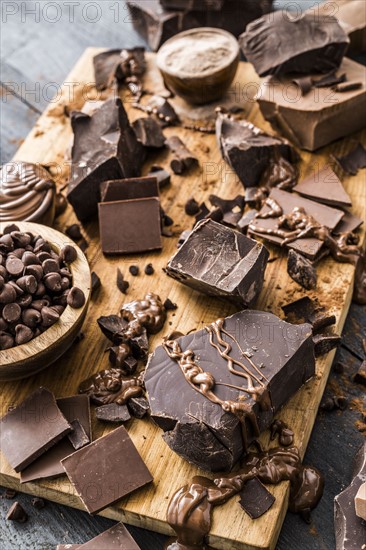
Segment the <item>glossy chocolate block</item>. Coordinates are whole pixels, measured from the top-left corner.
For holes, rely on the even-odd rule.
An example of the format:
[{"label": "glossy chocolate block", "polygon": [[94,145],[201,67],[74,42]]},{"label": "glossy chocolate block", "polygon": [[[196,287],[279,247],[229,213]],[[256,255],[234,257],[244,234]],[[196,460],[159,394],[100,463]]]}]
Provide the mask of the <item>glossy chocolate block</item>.
[{"label": "glossy chocolate block", "polygon": [[229,300],[239,307],[249,307],[253,305],[259,294],[263,285],[264,273],[269,254],[263,245],[230,228],[208,219],[198,222],[178,251],[170,260],[166,268],[166,273],[186,285],[211,296],[216,296]]},{"label": "glossy chocolate block", "polygon": [[311,326],[307,324],[295,325],[288,324],[270,313],[250,310],[240,312],[206,327],[158,347],[149,359],[145,376],[145,383],[153,419],[165,432],[163,437],[170,448],[187,460],[206,470],[217,471],[231,470],[254,439],[270,425],[276,412],[315,372],[315,365]]}]

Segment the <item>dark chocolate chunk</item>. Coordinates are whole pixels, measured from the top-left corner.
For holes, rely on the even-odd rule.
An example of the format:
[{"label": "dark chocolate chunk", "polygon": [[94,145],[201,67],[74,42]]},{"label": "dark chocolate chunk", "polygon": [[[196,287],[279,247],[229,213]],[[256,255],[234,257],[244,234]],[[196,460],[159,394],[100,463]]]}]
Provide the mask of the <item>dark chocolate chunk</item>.
[{"label": "dark chocolate chunk", "polygon": [[240,496],[239,504],[252,520],[260,517],[271,508],[276,499],[255,476],[253,479],[246,481],[242,489],[239,494]]},{"label": "dark chocolate chunk", "polygon": [[74,144],[72,150],[72,175],[68,189],[68,199],[73,207],[78,218],[82,221],[86,221],[97,213],[97,205],[100,197],[99,188],[101,181],[138,176],[144,159],[143,146],[138,142],[130,125],[122,103],[120,99],[109,99],[91,116],[80,112],[71,113],[71,122],[74,135]]},{"label": "dark chocolate chunk", "polygon": [[120,405],[116,403],[110,403],[96,408],[95,413],[98,420],[109,422],[124,422],[129,421],[131,417],[128,410],[127,405]]},{"label": "dark chocolate chunk", "polygon": [[[70,290],[67,296],[67,304],[71,307],[77,309],[82,308],[85,303],[85,295],[84,293],[80,288],[73,286]],[[47,308],[43,308],[43,310]]]},{"label": "dark chocolate chunk", "polygon": [[144,397],[135,397],[137,398],[130,398],[127,404],[130,413],[136,418],[142,419],[149,411],[150,409],[148,400]]},{"label": "dark chocolate chunk", "polygon": [[164,305],[164,306],[167,311],[172,310],[176,310],[178,308],[177,304],[173,303],[169,298],[165,300]]},{"label": "dark chocolate chunk", "polygon": [[17,472],[23,470],[64,436],[71,431],[71,427],[57,405],[53,394],[48,390],[41,387],[30,395],[21,403],[5,415],[0,422],[0,447],[11,466]]},{"label": "dark chocolate chunk", "polygon": [[120,291],[121,293],[126,294],[129,287],[129,282],[125,280],[123,275],[120,269],[118,267],[117,270],[117,287]]},{"label": "dark chocolate chunk", "polygon": [[329,314],[326,310],[324,306],[320,305],[317,301],[313,300],[308,296],[305,296],[282,307],[283,312],[284,311],[287,321],[295,324],[304,323],[308,323],[312,325],[314,332],[318,331],[336,323],[336,318],[334,314]]},{"label": "dark chocolate chunk", "polygon": [[134,265],[133,265],[129,267],[129,271],[131,274],[131,275],[135,276],[139,275],[139,267]]},{"label": "dark chocolate chunk", "polygon": [[357,383],[366,386],[366,360],[364,360],[360,366],[357,372],[354,376],[353,380]]},{"label": "dark chocolate chunk", "polygon": [[110,315],[108,316],[103,316],[97,319],[99,327],[103,333],[107,338],[113,342],[115,342],[115,336],[125,330],[127,326],[127,322],[118,315]]},{"label": "dark chocolate chunk", "polygon": [[148,116],[144,118],[140,118],[134,121],[132,125],[138,140],[142,145],[149,148],[158,149],[164,147],[165,141],[165,137],[162,132],[160,124],[153,118]]},{"label": "dark chocolate chunk", "polygon": [[313,200],[336,207],[345,207],[352,206],[351,200],[348,194],[345,190],[341,182],[337,176],[329,166],[325,166],[325,167],[315,172],[309,177],[305,179],[295,186],[293,190],[297,192],[301,195]]},{"label": "dark chocolate chunk", "polygon": [[178,241],[177,246],[178,248],[182,246],[182,245],[187,239],[192,232],[191,230],[184,230],[181,234]]},{"label": "dark chocolate chunk", "polygon": [[31,502],[32,506],[38,510],[40,510],[44,508],[45,506],[45,502],[42,498],[36,497],[31,500]]},{"label": "dark chocolate chunk", "polygon": [[312,79],[313,83],[313,86],[317,88],[327,87],[331,87],[343,82],[346,80],[346,74],[344,73],[337,76],[337,72],[338,71],[334,70],[327,74],[322,77],[316,79]]},{"label": "dark chocolate chunk", "polygon": [[173,153],[173,157],[170,163],[170,166],[174,173],[180,175],[194,167],[198,166],[198,160],[188,148],[184,144],[181,139],[177,136],[171,136],[166,140],[166,144]]},{"label": "dark chocolate chunk", "polygon": [[161,167],[156,165],[153,165],[150,170],[150,172],[146,175],[155,177],[157,178],[159,189],[161,189],[169,185],[170,183],[170,175],[168,171]]},{"label": "dark chocolate chunk", "polygon": [[352,175],[357,175],[358,170],[366,167],[366,150],[360,142],[350,152],[345,155],[341,157],[335,157],[338,163],[347,174]]},{"label": "dark chocolate chunk", "polygon": [[[124,427],[120,426],[107,435],[84,447],[62,461],[62,465],[86,508],[90,514],[96,514],[119,500],[133,491],[151,482],[153,478],[139,454]],[[121,457],[123,457],[123,468],[121,468]],[[90,491],[90,487],[94,487],[94,491]]]},{"label": "dark chocolate chunk", "polygon": [[224,159],[238,175],[240,180],[245,187],[256,187],[260,182],[262,176],[270,162],[281,157],[290,162],[294,162],[298,159],[297,154],[290,144],[286,141],[267,134],[247,121],[235,121],[226,115],[219,113],[216,122],[216,134],[221,153]]},{"label": "dark chocolate chunk", "polygon": [[310,261],[300,254],[294,250],[289,250],[288,254],[287,267],[287,271],[291,278],[301,286],[306,289],[309,290],[316,288],[317,280],[317,275],[316,270],[314,266]]},{"label": "dark chocolate chunk", "polygon": [[29,516],[20,503],[16,501],[11,507],[7,513],[6,518],[9,521],[14,521],[20,523],[25,523],[28,519]]},{"label": "dark chocolate chunk", "polygon": [[334,87],[334,91],[340,93],[345,93],[347,92],[361,89],[363,87],[363,83],[361,81],[351,82],[347,82],[340,83],[335,86]]},{"label": "dark chocolate chunk", "polygon": [[96,272],[93,271],[91,274],[91,280],[92,294],[96,292],[97,289],[101,287],[101,281],[99,277]]},{"label": "dark chocolate chunk", "polygon": [[122,83],[132,76],[139,76],[143,74],[146,67],[144,54],[145,50],[143,47],[136,47],[131,49],[115,49],[102,52],[93,58],[95,81],[97,90],[103,90],[111,86],[116,79],[118,83]]},{"label": "dark chocolate chunk", "polygon": [[[153,419],[165,432],[163,438],[172,449],[184,458],[204,469],[214,471],[231,470],[253,439],[271,424],[275,413],[315,372],[314,351],[311,326],[307,324],[298,326],[285,323],[272,314],[251,310],[238,313],[224,320],[220,320],[203,329],[159,346],[149,358],[144,379]],[[241,364],[240,373],[246,372],[247,379],[229,370],[230,365],[224,357],[225,348],[229,356]],[[246,416],[245,427],[235,412],[240,410],[240,403],[245,403]],[[253,383],[259,391],[258,400],[247,392],[249,383]],[[193,366],[184,370],[178,362],[179,357],[188,361],[183,364]],[[254,342],[258,351],[252,350]],[[219,381],[220,385],[215,386],[215,380]],[[266,407],[267,395],[270,400]],[[197,373],[199,380],[194,380]]]},{"label": "dark chocolate chunk", "polygon": [[90,443],[90,439],[79,419],[75,419],[70,422],[73,431],[67,435],[74,449],[77,450],[81,448]]},{"label": "dark chocolate chunk", "polygon": [[325,73],[338,68],[343,58],[349,44],[349,39],[335,17],[330,16],[316,17],[309,13],[304,13],[300,16],[279,10],[264,16],[248,25],[245,31],[240,37],[239,42],[243,52],[248,61],[252,63],[260,76],[275,74],[299,73],[308,74],[312,72]]},{"label": "dark chocolate chunk", "polygon": [[72,240],[77,241],[81,240],[83,237],[81,232],[80,225],[75,223],[67,227],[65,231],[65,234],[69,236]]},{"label": "dark chocolate chunk", "polygon": [[197,201],[192,197],[193,198],[188,199],[186,203],[185,204],[185,213],[190,216],[195,216],[200,211],[200,207]]},{"label": "dark chocolate chunk", "polygon": [[[44,478],[53,478],[65,474],[60,461],[74,452],[75,450],[67,436],[65,437],[56,444],[21,472],[21,483],[33,481]],[[78,419],[85,431],[90,441],[91,439],[91,426],[89,398],[85,395],[76,395],[74,396],[57,399],[57,405],[67,420],[71,423],[74,419]]]},{"label": "dark chocolate chunk", "polygon": [[293,80],[293,83],[297,86],[298,86],[301,91],[301,95],[304,96],[309,93],[313,85],[313,82],[312,77],[306,76],[302,77],[300,77]]},{"label": "dark chocolate chunk", "polygon": [[314,351],[317,358],[318,357],[327,353],[333,349],[339,346],[341,342],[341,337],[335,334],[317,334],[313,336],[314,347]]},{"label": "dark chocolate chunk", "polygon": [[150,262],[149,264],[147,264],[144,270],[145,274],[151,276],[149,275],[153,275],[155,271],[153,266]]},{"label": "dark chocolate chunk", "polygon": [[166,268],[166,273],[184,284],[209,295],[228,299],[238,306],[249,307],[254,303],[262,287],[265,268],[269,254],[264,246],[234,230],[210,220],[204,220],[198,223],[174,256],[170,259]]},{"label": "dark chocolate chunk", "polygon": [[257,214],[257,210],[253,209],[249,209],[251,210],[247,210],[239,220],[237,224],[237,228],[243,233],[245,234],[250,224],[253,220]]}]

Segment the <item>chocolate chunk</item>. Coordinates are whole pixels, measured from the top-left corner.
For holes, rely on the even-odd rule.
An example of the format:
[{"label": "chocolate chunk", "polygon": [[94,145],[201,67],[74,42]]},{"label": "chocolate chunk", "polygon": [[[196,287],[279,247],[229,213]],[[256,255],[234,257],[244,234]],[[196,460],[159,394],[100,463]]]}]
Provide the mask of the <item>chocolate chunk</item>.
[{"label": "chocolate chunk", "polygon": [[240,498],[239,503],[243,510],[248,514],[251,519],[256,519],[260,517],[271,508],[276,499],[255,476],[253,479],[247,480],[239,494]]},{"label": "chocolate chunk", "polygon": [[193,198],[188,199],[186,203],[185,204],[185,213],[190,216],[195,216],[200,211],[200,207],[197,201],[192,197]]},{"label": "chocolate chunk", "polygon": [[[179,124],[179,118],[171,103],[166,99],[157,95],[151,97],[148,104],[143,108],[140,104],[140,108],[149,114],[154,115],[163,127],[165,126]],[[137,107],[137,105],[134,106]]]},{"label": "chocolate chunk", "polygon": [[249,209],[251,210],[246,211],[243,215],[239,220],[237,224],[237,228],[243,233],[245,234],[250,224],[253,220],[257,214],[257,210],[253,209]]},{"label": "chocolate chunk", "polygon": [[[358,115],[364,108],[366,92],[366,76],[363,66],[347,58],[343,58],[339,73],[346,73],[349,79],[362,80],[362,88],[337,95],[331,88],[315,88],[305,96],[301,96],[291,82],[291,77],[268,77],[263,80],[259,91],[257,95],[260,108],[263,115],[279,133],[290,140],[296,146],[310,151],[314,151],[336,140],[363,129],[363,122]],[[308,124],[303,123],[305,117]],[[311,76],[315,77],[314,72]]]},{"label": "chocolate chunk", "polygon": [[90,443],[90,439],[83,426],[78,419],[75,419],[70,422],[73,431],[68,434],[68,438],[72,445],[75,450],[79,449]]},{"label": "chocolate chunk", "polygon": [[273,441],[278,434],[279,444],[286,447],[292,445],[293,445],[294,439],[294,432],[290,429],[288,425],[282,421],[277,419],[271,424],[271,434],[270,439]]},{"label": "chocolate chunk", "polygon": [[353,378],[356,383],[366,386],[366,360],[364,360],[360,366],[357,372],[354,376],[354,378]]},{"label": "chocolate chunk", "polygon": [[[269,197],[282,211],[282,215],[292,217],[297,211],[300,217],[309,216],[314,219],[317,223],[331,230],[335,228],[344,215],[342,211],[330,207],[301,197],[293,193],[289,193],[276,188],[273,188]],[[283,237],[279,223],[281,216],[272,217],[268,214],[271,209],[266,203],[260,211],[258,216],[252,222],[249,227],[250,233],[260,236],[273,243],[282,244],[284,240],[284,235],[294,235],[291,231],[284,226],[283,231]],[[315,259],[323,244],[323,241],[311,236],[289,241],[287,246],[294,249],[311,260]]]},{"label": "chocolate chunk", "polygon": [[116,402],[119,405],[124,405],[133,397],[137,397],[141,396],[143,392],[142,383],[142,376],[125,377],[121,369],[110,368],[101,371],[82,382],[79,387],[79,393],[87,394],[93,402],[99,405],[103,405]]},{"label": "chocolate chunk", "polygon": [[156,165],[153,165],[150,170],[150,172],[146,175],[148,176],[152,176],[157,178],[159,189],[161,189],[169,185],[170,183],[170,175],[168,171],[161,167]]},{"label": "chocolate chunk", "polygon": [[14,323],[20,319],[21,313],[21,307],[16,303],[9,303],[11,304],[7,304],[3,307],[2,314],[3,319],[8,323]]},{"label": "chocolate chunk", "polygon": [[89,246],[89,244],[84,237],[78,244],[81,251],[85,253],[85,252]]},{"label": "chocolate chunk", "polygon": [[359,90],[363,87],[363,83],[361,81],[355,82],[346,82],[340,83],[333,87],[334,91],[339,93],[343,93],[355,90]]},{"label": "chocolate chunk", "polygon": [[260,182],[265,170],[270,162],[281,157],[290,162],[294,162],[298,159],[297,154],[290,144],[286,141],[269,135],[259,129],[252,124],[246,121],[235,121],[226,115],[219,113],[216,122],[216,134],[221,153],[224,159],[238,175],[240,180],[245,187],[256,187]]},{"label": "chocolate chunk", "polygon": [[194,167],[198,166],[198,160],[188,148],[184,144],[181,139],[177,136],[171,136],[166,140],[166,144],[173,153],[173,157],[170,163],[170,166],[174,173],[180,175]]},{"label": "chocolate chunk", "polygon": [[178,241],[177,246],[179,248],[181,247],[184,242],[185,242],[192,232],[191,230],[184,230],[181,234]]},{"label": "chocolate chunk", "polygon": [[77,241],[81,240],[83,237],[81,232],[80,225],[75,223],[67,227],[65,231],[65,234],[71,238],[72,240]]},{"label": "chocolate chunk", "polygon": [[7,513],[6,518],[6,520],[10,521],[14,521],[20,523],[25,523],[28,519],[29,516],[19,502],[16,501],[11,507]]},{"label": "chocolate chunk", "polygon": [[59,192],[60,193],[56,193],[55,200],[55,218],[56,218],[63,214],[66,210],[68,206],[68,202],[64,194]]},{"label": "chocolate chunk", "polygon": [[[90,514],[96,514],[119,500],[126,495],[152,481],[152,477],[131,440],[125,428],[121,426],[110,433],[72,454],[61,462],[64,469],[86,508]],[[123,457],[123,468],[121,468],[121,457]],[[90,486],[94,487],[94,491],[90,491]],[[109,456],[106,462],[105,456]]]},{"label": "chocolate chunk", "polygon": [[176,310],[178,308],[177,304],[173,303],[169,298],[167,299],[166,299],[164,303],[164,307],[167,311],[172,310]]},{"label": "chocolate chunk", "polygon": [[249,307],[254,303],[262,287],[265,267],[269,254],[263,245],[229,228],[210,220],[203,220],[197,224],[189,236],[170,260],[166,268],[166,273],[184,284],[209,295],[228,299],[238,306]]},{"label": "chocolate chunk", "polygon": [[313,336],[314,347],[314,351],[317,358],[318,357],[327,353],[333,349],[339,346],[341,342],[341,337],[335,334],[317,334]]},{"label": "chocolate chunk", "polygon": [[[298,326],[285,323],[272,314],[251,310],[238,313],[224,320],[220,320],[203,329],[159,346],[149,358],[144,379],[153,419],[165,432],[163,438],[172,449],[184,458],[204,469],[214,471],[230,470],[234,466],[253,440],[270,425],[276,412],[315,372],[315,365],[311,326],[306,324]],[[230,366],[224,356],[225,349],[244,369],[247,379],[230,371]],[[260,394],[257,399],[247,393],[248,383],[253,383]],[[245,403],[246,418],[243,425],[240,419],[240,403]],[[183,370],[179,358],[187,360],[192,369]],[[244,401],[237,400],[240,395],[247,397]],[[194,371],[200,377],[196,382]],[[255,352],[252,348],[254,342],[257,348]],[[216,379],[221,384],[215,387]],[[266,406],[268,396],[270,402]]]},{"label": "chocolate chunk", "polygon": [[303,96],[310,92],[311,89],[313,85],[313,81],[311,77],[307,76],[303,76],[293,80],[293,83],[297,86],[298,86],[301,91],[301,95]]},{"label": "chocolate chunk", "polygon": [[71,427],[59,409],[52,393],[44,388],[39,388],[29,396],[20,404],[5,415],[0,422],[0,447],[12,468],[17,472],[21,471],[70,431]]},{"label": "chocolate chunk", "polygon": [[133,417],[141,419],[149,412],[149,403],[147,399],[143,397],[136,397],[129,399],[129,400],[127,404],[129,410]]},{"label": "chocolate chunk", "polygon": [[156,149],[160,149],[164,147],[165,141],[165,137],[161,130],[161,126],[154,118],[150,117],[146,117],[144,118],[140,118],[134,121],[132,125],[136,135],[138,141],[145,147]]},{"label": "chocolate chunk", "polygon": [[[68,437],[64,437],[59,442],[54,445],[41,456],[21,472],[20,482],[23,483],[45,478],[52,478],[65,474],[60,461],[64,458],[72,454],[75,450]],[[81,423],[90,441],[91,439],[91,423],[89,398],[85,395],[76,395],[74,396],[57,399],[57,405],[69,423],[76,419]]]},{"label": "chocolate chunk", "polygon": [[135,276],[139,275],[139,267],[134,265],[133,265],[129,267],[129,271],[131,274],[131,275]]},{"label": "chocolate chunk", "polygon": [[131,417],[128,410],[127,405],[121,405],[114,403],[110,403],[96,408],[95,412],[96,414],[96,418],[103,421],[110,422],[124,422],[129,421]]},{"label": "chocolate chunk", "polygon": [[117,49],[105,51],[93,57],[93,61],[95,80],[97,90],[103,90],[111,86],[115,79],[118,83],[122,83],[127,79],[133,76],[139,76],[143,74],[146,67],[144,54],[145,50],[143,47],[137,47],[130,49]]},{"label": "chocolate chunk", "polygon": [[336,323],[336,318],[334,314],[330,314],[326,311],[325,307],[320,305],[317,301],[313,300],[309,296],[305,296],[297,300],[282,307],[287,321],[295,324],[304,323],[308,323],[312,325],[314,332],[316,332]]},{"label": "chocolate chunk", "polygon": [[118,267],[117,270],[117,287],[120,291],[121,293],[126,294],[129,287],[129,282],[124,280],[123,274],[122,273]]},{"label": "chocolate chunk", "polygon": [[316,79],[312,79],[314,87],[319,88],[328,87],[332,87],[346,80],[346,75],[345,73],[341,74],[338,76],[336,70],[333,70],[324,76]]},{"label": "chocolate chunk", "polygon": [[336,207],[343,207],[352,206],[351,200],[348,194],[345,190],[340,180],[329,166],[325,166],[323,169],[319,170],[309,177],[305,179],[292,189],[301,195],[313,200]]},{"label": "chocolate chunk", "polygon": [[153,175],[152,177],[130,178],[121,180],[107,181],[103,182],[100,187],[101,193],[101,202],[110,202],[121,201],[154,197],[158,197],[159,195],[157,180]]},{"label": "chocolate chunk", "polygon": [[115,335],[125,330],[127,326],[127,322],[118,315],[111,315],[107,316],[103,316],[97,319],[98,324],[104,335],[113,342],[115,341]]},{"label": "chocolate chunk", "polygon": [[155,271],[153,265],[150,263],[146,265],[144,270],[145,274],[150,276],[154,274]]},{"label": "chocolate chunk", "polygon": [[357,175],[358,170],[366,167],[366,150],[360,142],[350,152],[345,155],[341,157],[335,157],[338,163],[347,174],[352,175]]},{"label": "chocolate chunk", "polygon": [[4,494],[3,492],[2,498],[9,499],[13,499],[17,495],[17,491],[13,490],[15,489],[6,488]]},{"label": "chocolate chunk", "polygon": [[74,144],[72,150],[72,177],[69,183],[68,192],[68,199],[73,207],[78,218],[82,221],[86,221],[97,213],[97,206],[99,199],[99,185],[103,181],[139,175],[144,158],[143,146],[138,142],[130,125],[122,103],[120,99],[109,99],[91,116],[78,112],[73,112],[71,116],[71,122],[74,135]]},{"label": "chocolate chunk", "polygon": [[88,550],[110,550],[114,549],[129,550],[140,550],[140,548],[134,540],[126,528],[122,523],[118,523],[106,531],[79,547]]},{"label": "chocolate chunk", "polygon": [[85,303],[85,296],[83,291],[77,287],[73,286],[70,290],[67,296],[67,304],[71,307],[77,309],[81,308]]},{"label": "chocolate chunk", "polygon": [[336,550],[355,550],[362,547],[365,543],[365,524],[363,520],[356,515],[355,504],[355,498],[360,487],[364,482],[366,474],[366,444],[363,444],[356,455],[353,474],[353,479],[350,485],[343,491],[334,498],[334,519],[336,542]]},{"label": "chocolate chunk", "polygon": [[287,269],[288,274],[290,275],[292,279],[305,289],[310,290],[316,288],[317,280],[317,275],[316,270],[314,266],[310,261],[294,250],[289,250],[288,254]]},{"label": "chocolate chunk", "polygon": [[45,506],[45,501],[41,498],[35,497],[37,498],[33,498],[31,501],[32,506],[38,510],[40,510],[44,508]]},{"label": "chocolate chunk", "polygon": [[91,280],[92,294],[96,292],[97,289],[101,287],[101,281],[99,277],[96,272],[93,271],[91,274]]},{"label": "chocolate chunk", "polygon": [[279,10],[264,16],[248,25],[245,31],[240,37],[239,42],[243,52],[249,62],[253,64],[260,77],[272,74],[281,75],[291,73],[297,73],[308,74],[312,72],[319,73],[325,73],[338,68],[349,45],[349,39],[335,17],[329,16],[315,17],[311,14],[304,13],[299,17]]}]

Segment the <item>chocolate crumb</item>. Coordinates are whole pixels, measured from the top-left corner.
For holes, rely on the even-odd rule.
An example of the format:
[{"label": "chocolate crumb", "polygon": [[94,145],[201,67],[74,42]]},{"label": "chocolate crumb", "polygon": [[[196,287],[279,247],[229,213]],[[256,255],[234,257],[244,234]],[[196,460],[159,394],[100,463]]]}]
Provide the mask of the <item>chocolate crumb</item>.
[{"label": "chocolate crumb", "polygon": [[134,265],[133,265],[129,267],[129,271],[131,275],[135,276],[139,275],[139,267]]},{"label": "chocolate crumb", "polygon": [[154,274],[155,271],[151,263],[149,263],[145,268],[144,273],[145,271],[145,274],[150,276],[150,275]]}]

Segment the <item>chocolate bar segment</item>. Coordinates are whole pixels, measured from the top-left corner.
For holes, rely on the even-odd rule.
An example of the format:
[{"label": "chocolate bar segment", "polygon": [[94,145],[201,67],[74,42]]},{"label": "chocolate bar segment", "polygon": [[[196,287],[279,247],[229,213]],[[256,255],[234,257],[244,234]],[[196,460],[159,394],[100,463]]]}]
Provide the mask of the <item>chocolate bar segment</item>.
[{"label": "chocolate bar segment", "polygon": [[54,395],[48,390],[42,387],[30,395],[21,403],[2,418],[0,422],[0,448],[12,467],[17,472],[23,470],[64,436],[71,431],[71,426],[58,408]]},{"label": "chocolate bar segment", "polygon": [[349,39],[335,17],[329,16],[317,18],[312,14],[293,15],[283,10],[265,15],[249,24],[239,39],[240,46],[248,61],[253,64],[259,76],[282,75],[290,73],[305,74],[314,73],[326,73],[338,68],[343,58],[349,44]]},{"label": "chocolate bar segment", "polygon": [[140,550],[140,548],[122,523],[118,523],[106,531],[86,543],[81,545],[80,548],[84,549],[95,550]]},{"label": "chocolate bar segment", "polygon": [[86,508],[90,514],[95,514],[116,502],[126,495],[152,481],[152,477],[150,473],[124,427],[121,426],[110,433],[77,451],[62,461],[62,465],[71,482],[74,486]]},{"label": "chocolate bar segment", "polygon": [[198,223],[178,251],[170,260],[166,268],[166,273],[186,285],[211,296],[216,296],[230,300],[236,305],[242,307],[249,307],[254,303],[260,292],[263,284],[264,273],[269,254],[263,245],[228,227],[207,219]]},{"label": "chocolate bar segment", "polygon": [[239,503],[245,512],[249,515],[251,519],[256,519],[261,516],[271,508],[276,499],[266,488],[260,481],[258,478],[254,477],[253,479],[248,479],[239,494],[240,498]]},{"label": "chocolate bar segment", "polygon": [[206,470],[215,471],[231,470],[254,439],[271,424],[275,413],[315,372],[315,365],[311,326],[307,324],[297,325],[288,324],[270,313],[248,310],[218,321],[197,332],[169,341],[158,347],[149,359],[145,375],[145,383],[153,419],[165,432],[163,437],[170,448],[187,460]]},{"label": "chocolate bar segment", "polygon": [[97,205],[100,199],[99,187],[102,181],[139,176],[144,158],[144,150],[142,145],[138,142],[134,132],[129,123],[126,112],[120,99],[109,99],[91,116],[80,112],[73,112],[71,116],[71,122],[74,135],[74,142],[72,150],[72,168],[67,197],[80,221],[86,221],[97,213]]},{"label": "chocolate bar segment", "polygon": [[263,80],[257,96],[260,108],[263,115],[281,135],[287,138],[295,145],[303,149],[314,151],[338,139],[363,129],[364,125],[363,117],[358,116],[360,112],[364,112],[366,103],[366,72],[363,66],[345,57],[337,73],[338,74],[346,73],[348,81],[356,81],[362,83],[361,87],[341,94],[336,92],[330,87],[314,88],[303,97],[297,87],[292,84],[292,77],[269,77]]},{"label": "chocolate bar segment", "polygon": [[325,167],[306,178],[295,186],[293,190],[297,192],[301,195],[313,200],[336,207],[345,207],[352,206],[351,200],[348,194],[345,190],[341,182],[337,176],[329,166],[325,166]]}]

